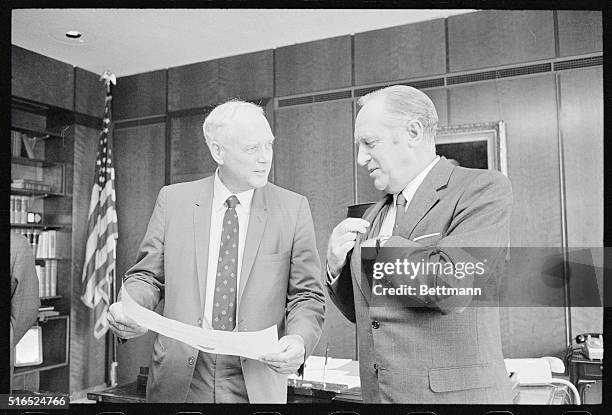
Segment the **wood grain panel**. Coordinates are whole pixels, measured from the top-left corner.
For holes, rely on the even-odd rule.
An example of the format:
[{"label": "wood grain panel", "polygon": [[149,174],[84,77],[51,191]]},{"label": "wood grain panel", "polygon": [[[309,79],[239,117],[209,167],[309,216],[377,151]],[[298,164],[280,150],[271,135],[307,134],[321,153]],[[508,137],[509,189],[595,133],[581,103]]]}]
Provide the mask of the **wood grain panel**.
[{"label": "wood grain panel", "polygon": [[276,96],[281,96],[346,87],[351,85],[351,39],[349,35],[277,48],[275,52],[275,66]]},{"label": "wood grain panel", "polygon": [[171,183],[175,183],[199,179],[214,173],[217,166],[215,162],[212,158],[206,145],[202,130],[202,125],[207,113],[200,115],[171,118],[171,152],[170,179]]},{"label": "wood grain panel", "polygon": [[168,69],[168,111],[174,111],[192,108],[198,108],[210,105],[215,105],[219,103],[218,77],[219,65],[218,59],[194,64],[181,66]]},{"label": "wood grain panel", "polygon": [[[357,153],[357,149],[355,149],[355,158],[354,162],[356,171],[357,187],[357,199],[358,203],[364,203],[376,201],[383,197],[383,192],[379,191],[374,187],[372,179],[369,176],[367,168],[359,165],[358,166],[356,157]],[[423,92],[429,96],[435,106],[439,120],[439,126],[446,126],[448,123],[448,110],[447,93],[446,89],[435,89],[431,90],[423,90]]]},{"label": "wood grain panel", "polygon": [[75,112],[86,114],[99,118],[104,117],[105,95],[105,88],[104,83],[99,80],[100,76],[94,73],[79,68],[75,68]]},{"label": "wood grain panel", "polygon": [[118,78],[117,83],[113,90],[113,115],[115,120],[129,119],[164,114],[166,113],[166,70],[160,70],[151,72],[144,73]]},{"label": "wood grain panel", "polygon": [[11,83],[11,95],[70,110],[74,109],[74,70],[73,66],[13,45],[11,45],[11,72],[12,76]]},{"label": "wood grain panel", "polygon": [[[555,82],[553,74],[470,85],[449,89],[450,103],[450,125],[502,120],[506,122],[507,137],[508,173],[513,189],[514,202],[510,230],[511,246],[536,247],[561,247],[560,191],[555,92]],[[506,357],[542,356],[548,354],[558,355],[564,351],[565,341],[564,313],[562,308],[528,308],[508,307],[500,310],[504,351]],[[513,287],[530,287],[530,282],[526,276],[512,273],[510,267],[505,278],[511,278]]]},{"label": "wood grain panel", "polygon": [[441,74],[446,73],[446,50],[445,27],[444,18],[429,21],[355,34],[355,85],[359,85]]},{"label": "wood grain panel", "polygon": [[218,60],[219,92],[221,100],[233,98],[239,98],[244,100],[248,100],[273,96],[273,50],[264,51],[234,56]]},{"label": "wood grain panel", "polygon": [[553,12],[533,10],[525,11],[492,10],[478,12],[448,17],[449,63],[451,72],[518,63],[555,57],[555,52],[553,18]]},{"label": "wood grain panel", "polygon": [[557,10],[558,22],[559,44],[559,53],[561,57],[588,53],[599,52],[603,50],[602,11],[566,10]]},{"label": "wood grain panel", "polygon": [[[347,206],[353,203],[352,138],[352,116],[351,103],[345,101],[324,103],[306,106],[291,107],[277,110],[275,115],[276,125],[275,164],[277,184],[307,197],[312,211],[319,253],[323,264],[325,264],[327,242],[333,228],[346,217]],[[343,317],[329,299],[323,334],[314,354],[325,354],[325,346],[329,342],[330,354],[335,357],[348,357],[355,358],[355,328]]]},{"label": "wood grain panel", "polygon": [[81,281],[87,236],[87,225],[89,204],[94,177],[94,171],[98,142],[98,130],[76,125],[74,129],[74,165],[73,200],[73,220],[72,273],[73,277],[72,294],[70,344],[70,386],[72,391],[84,389],[92,385],[98,385],[104,382],[104,360],[105,346],[104,341],[98,341],[93,336],[94,319],[92,311],[79,300],[82,293],[82,285]]},{"label": "wood grain panel", "polygon": [[[135,262],[138,248],[143,238],[160,189],[164,185],[165,175],[165,124],[153,124],[149,125],[115,130],[114,144],[115,148],[116,188],[119,233],[117,263],[117,276],[121,279],[125,273]],[[140,366],[150,366],[151,353],[154,336],[150,333],[140,338],[132,340],[118,347],[119,380],[125,382],[133,381],[138,374]]]},{"label": "wood grain panel", "polygon": [[[560,102],[561,106],[560,125],[563,138],[566,195],[568,246],[577,248],[603,247],[603,153],[603,75],[601,67],[560,73]],[[571,311],[572,321],[572,336],[586,332],[603,332],[603,309],[594,307],[573,307]],[[593,250],[593,259],[600,272],[603,268],[603,259],[601,250]],[[598,272],[596,276],[599,292],[603,294],[603,274]]]}]

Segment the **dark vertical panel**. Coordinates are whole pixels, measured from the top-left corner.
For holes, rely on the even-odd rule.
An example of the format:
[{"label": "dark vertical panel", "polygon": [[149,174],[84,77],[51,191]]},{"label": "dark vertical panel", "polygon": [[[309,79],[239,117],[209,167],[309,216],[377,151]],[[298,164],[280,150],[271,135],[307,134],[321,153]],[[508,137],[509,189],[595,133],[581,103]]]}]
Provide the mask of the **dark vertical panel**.
[{"label": "dark vertical panel", "polygon": [[[276,111],[276,133],[275,156],[276,184],[299,193],[307,197],[312,211],[319,253],[323,264],[325,264],[327,242],[333,228],[346,217],[346,207],[353,203],[352,136],[352,115],[351,102],[345,101],[284,108]],[[325,345],[329,342],[331,356],[337,357],[348,357],[355,358],[354,327],[341,315],[333,304],[328,299],[328,308],[323,335],[315,352],[320,355],[325,353]]]},{"label": "dark vertical panel", "polygon": [[559,35],[559,46],[560,56],[568,56],[588,53],[599,52],[603,51],[602,11],[559,10],[557,13],[558,17]]},{"label": "dark vertical panel", "polygon": [[74,70],[73,66],[47,57],[19,47],[11,45],[11,61],[11,95],[66,109],[73,110],[74,104]]},{"label": "dark vertical panel", "polygon": [[218,73],[219,67],[218,60],[212,60],[168,69],[168,111],[175,111],[183,109],[204,107],[204,106],[217,104],[219,100],[218,79]]},{"label": "dark vertical panel", "polygon": [[194,180],[213,174],[217,166],[210,154],[203,135],[202,126],[204,120],[207,114],[204,113],[200,115],[171,118],[171,156],[171,170],[170,175],[172,183]]},{"label": "dark vertical panel", "polygon": [[75,68],[75,112],[90,115],[98,118],[102,118],[104,114],[105,98],[105,87],[104,82],[100,81],[100,75],[84,70],[80,68]]},{"label": "dark vertical panel", "polygon": [[[374,187],[373,182],[368,173],[367,167],[357,165],[357,150],[356,148],[354,162],[357,173],[356,177],[358,182],[356,183],[357,189],[358,203],[363,203],[377,201],[383,197],[383,192],[379,191]],[[448,125],[448,110],[447,93],[446,89],[435,89],[431,90],[423,90],[423,92],[429,96],[435,106],[439,121],[439,125],[440,127]]]},{"label": "dark vertical panel", "polygon": [[555,57],[555,47],[552,11],[541,11],[535,10],[523,11],[490,10],[448,17],[449,43],[449,63],[451,72],[496,66],[551,58]]},{"label": "dark vertical panel", "polygon": [[219,69],[218,69],[220,96],[222,100],[233,98],[238,98],[246,100],[269,97],[273,97],[273,65],[272,50],[252,53],[229,57],[218,60]]},{"label": "dark vertical panel", "polygon": [[[568,246],[578,248],[603,247],[603,81],[601,67],[560,73],[560,126],[563,139],[563,148],[566,197]],[[585,332],[603,332],[603,308],[573,307],[571,311],[573,336]],[[597,268],[603,269],[602,256],[596,250],[594,261],[600,261]],[[599,291],[603,291],[603,275],[597,275]]]},{"label": "dark vertical panel", "polygon": [[74,131],[74,174],[72,208],[73,215],[72,276],[73,274],[70,340],[70,386],[73,391],[104,383],[104,362],[105,344],[103,340],[98,341],[93,336],[94,319],[92,311],[79,300],[82,293],[82,285],[81,281],[87,236],[87,227],[89,204],[94,177],[94,171],[98,140],[98,130],[76,125]]},{"label": "dark vertical panel", "polygon": [[[149,125],[115,130],[114,144],[115,148],[116,190],[119,232],[117,266],[117,275],[120,280],[134,263],[138,248],[143,238],[160,189],[164,185],[165,173],[163,166],[165,161],[165,123]],[[119,382],[133,382],[139,372],[139,366],[150,366],[153,339],[154,335],[150,333],[142,337],[130,341],[118,347]]]},{"label": "dark vertical panel", "polygon": [[115,120],[129,119],[164,114],[166,113],[166,69],[118,78],[116,87],[114,88],[113,105],[113,115]]},{"label": "dark vertical panel", "polygon": [[[514,200],[510,237],[512,246],[535,247],[561,247],[561,233],[559,167],[554,75],[539,76],[462,86],[449,89],[450,101],[450,121],[451,125],[502,120],[506,122],[507,140],[508,174],[512,183]],[[508,357],[536,357],[551,354],[561,355],[565,347],[564,309],[560,308],[521,308],[514,307],[500,309],[504,355]],[[506,283],[519,291],[530,286],[530,282],[522,275],[509,271]]]},{"label": "dark vertical panel", "polygon": [[275,52],[275,71],[276,95],[281,96],[326,90],[351,86],[351,37],[347,36],[337,37],[278,48]]},{"label": "dark vertical panel", "polygon": [[438,19],[429,21],[355,34],[355,84],[359,85],[441,74],[446,73],[446,45],[444,19]]}]

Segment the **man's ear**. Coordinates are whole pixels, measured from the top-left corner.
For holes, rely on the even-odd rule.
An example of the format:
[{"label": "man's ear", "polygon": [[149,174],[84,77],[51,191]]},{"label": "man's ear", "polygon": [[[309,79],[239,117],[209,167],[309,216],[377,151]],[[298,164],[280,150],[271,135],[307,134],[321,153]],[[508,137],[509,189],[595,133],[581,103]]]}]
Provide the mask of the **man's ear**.
[{"label": "man's ear", "polygon": [[424,128],[422,124],[419,120],[414,119],[410,121],[409,121],[406,126],[406,130],[410,139],[410,141],[418,141],[423,137],[424,133]]},{"label": "man's ear", "polygon": [[211,155],[215,161],[218,165],[222,165],[224,156],[223,146],[221,146],[218,142],[213,140],[210,145],[209,147]]}]

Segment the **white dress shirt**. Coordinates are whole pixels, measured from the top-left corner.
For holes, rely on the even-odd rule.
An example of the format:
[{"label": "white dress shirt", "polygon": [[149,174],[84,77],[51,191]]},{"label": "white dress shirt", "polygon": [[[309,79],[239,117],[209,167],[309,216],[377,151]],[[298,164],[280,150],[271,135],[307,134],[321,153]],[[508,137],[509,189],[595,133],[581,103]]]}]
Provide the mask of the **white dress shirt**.
[{"label": "white dress shirt", "polygon": [[[404,208],[404,212],[406,212],[417,190],[424,180],[427,175],[440,159],[440,156],[436,156],[433,161],[429,164],[413,179],[409,183],[402,191],[406,201]],[[383,219],[378,237],[389,238],[392,234],[397,212],[397,208],[396,201],[399,193],[393,195],[393,202],[387,211],[386,215]],[[339,276],[332,276],[332,275],[327,264],[328,283],[333,284]]]},{"label": "white dress shirt", "polygon": [[238,253],[237,276],[237,290],[239,285],[242,261],[246,237],[249,221],[252,198],[254,193],[254,188],[237,194],[233,193],[221,182],[217,168],[214,179],[213,196],[210,226],[208,261],[207,275],[206,280],[205,303],[203,327],[208,328],[212,327],[212,315],[215,287],[223,220],[227,207],[225,203],[230,196],[234,195],[238,198],[239,204],[235,207],[239,223],[239,236]]}]

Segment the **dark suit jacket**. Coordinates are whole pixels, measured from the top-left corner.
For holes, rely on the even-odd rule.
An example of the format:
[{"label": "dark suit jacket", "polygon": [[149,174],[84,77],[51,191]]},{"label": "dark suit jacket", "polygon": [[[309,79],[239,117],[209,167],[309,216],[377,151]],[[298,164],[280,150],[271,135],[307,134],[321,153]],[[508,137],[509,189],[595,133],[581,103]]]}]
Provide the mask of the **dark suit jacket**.
[{"label": "dark suit jacket", "polygon": [[[511,389],[502,356],[498,309],[494,307],[474,307],[470,297],[411,296],[404,306],[373,307],[371,293],[361,269],[361,236],[355,246],[339,278],[328,289],[332,299],[347,318],[357,323],[361,385],[364,401],[371,403],[512,403]],[[429,173],[416,192],[399,226],[397,234],[411,241],[416,237],[418,242],[406,242],[416,248],[409,260],[417,262],[434,254],[452,263],[474,259],[474,252],[456,247],[499,247],[487,250],[494,279],[505,254],[508,240],[512,195],[509,180],[499,172],[455,167],[443,157]],[[469,287],[475,280],[468,278],[459,281],[452,276],[437,275],[436,283],[459,287]],[[384,204],[384,200],[369,208],[363,217],[371,222],[378,214]],[[418,237],[436,233],[440,234],[420,239]]]},{"label": "dark suit jacket", "polygon": [[[320,278],[320,261],[316,246],[314,228],[308,202],[305,197],[270,183],[254,191],[237,296],[237,331],[256,331],[277,324],[280,337],[289,334],[298,334],[304,339],[307,356],[311,353],[320,337],[325,309],[325,300]],[[126,274],[123,285],[138,303],[152,310],[163,300],[163,316],[200,327],[203,318],[208,261],[208,249],[214,175],[201,180],[166,186],[161,189],[135,264]],[[170,338],[157,335],[154,345],[151,371],[148,379],[147,402],[184,402],[190,386],[198,350]],[[285,403],[287,395],[287,376],[276,373],[266,365],[256,360],[240,358],[250,403]]]}]

